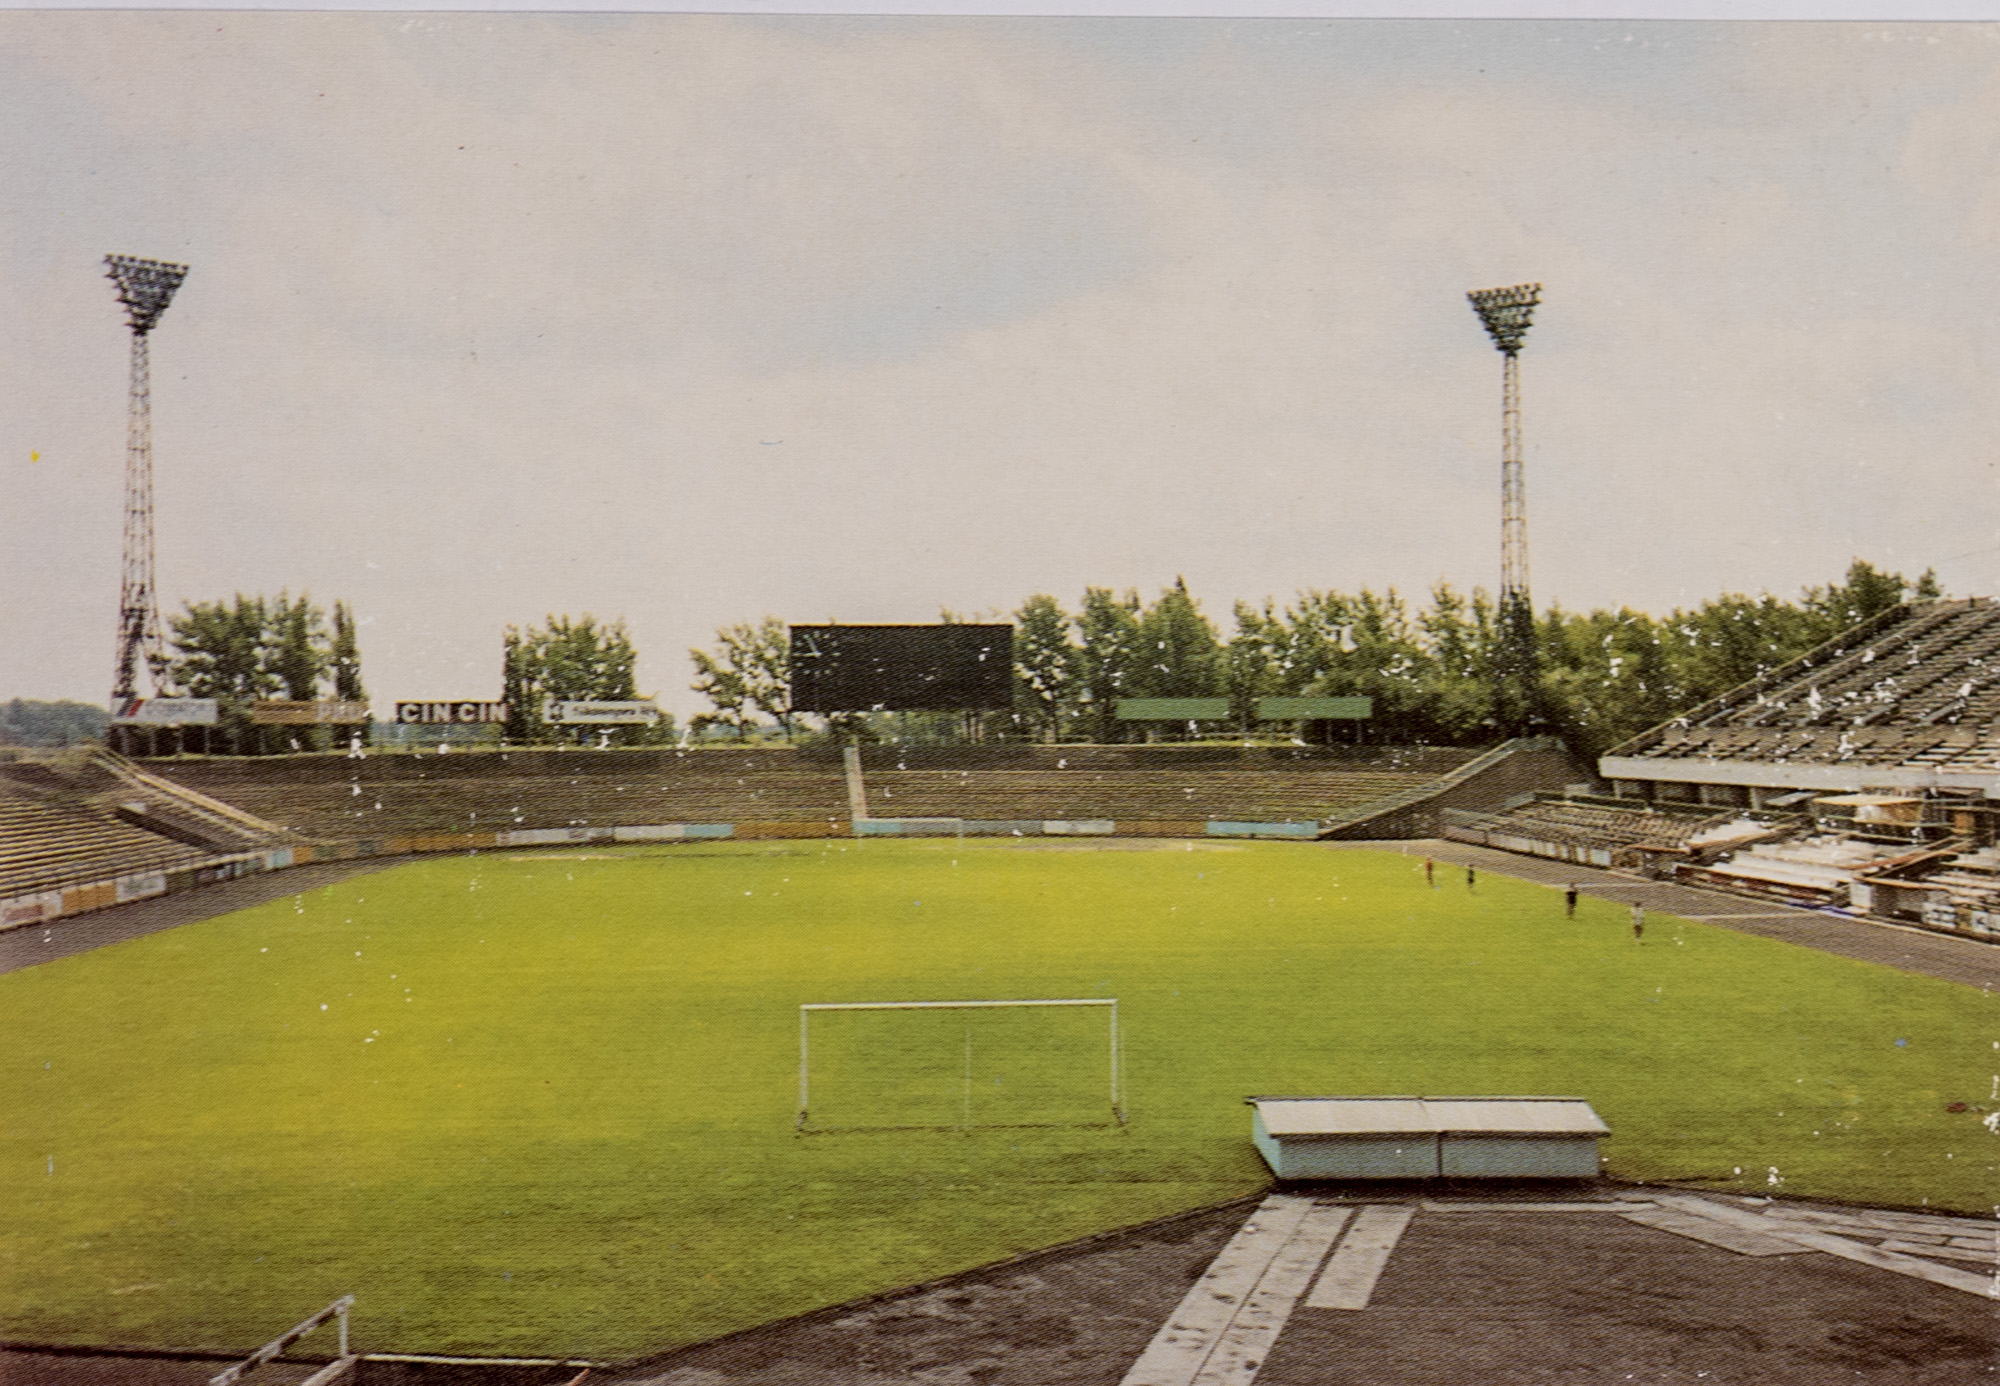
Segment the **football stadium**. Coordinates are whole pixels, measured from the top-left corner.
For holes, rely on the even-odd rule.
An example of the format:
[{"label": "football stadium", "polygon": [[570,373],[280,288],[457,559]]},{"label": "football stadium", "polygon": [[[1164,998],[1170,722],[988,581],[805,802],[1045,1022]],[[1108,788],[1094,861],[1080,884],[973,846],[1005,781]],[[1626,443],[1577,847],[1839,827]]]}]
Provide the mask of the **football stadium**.
[{"label": "football stadium", "polygon": [[[2000,605],[1854,560],[1843,578],[1787,599],[1726,594],[1664,615],[1535,606],[1529,584],[1521,369],[1544,289],[1530,281],[1421,298],[1500,379],[1500,583],[1461,594],[1439,577],[1427,605],[1309,585],[1370,564],[1325,543],[1282,559],[1295,599],[1238,600],[1225,636],[1178,575],[1156,598],[1088,584],[1074,613],[1043,589],[1012,610],[961,616],[948,536],[877,543],[779,483],[724,505],[694,494],[718,467],[677,458],[695,526],[730,530],[749,557],[686,588],[686,605],[732,613],[671,680],[707,703],[685,723],[640,685],[631,630],[588,614],[487,629],[483,573],[518,567],[541,609],[627,599],[639,580],[564,586],[579,554],[660,499],[628,484],[593,498],[547,461],[508,503],[593,517],[526,558],[481,535],[484,475],[404,531],[417,491],[301,465],[313,525],[235,521],[226,544],[296,546],[354,506],[428,565],[385,578],[369,615],[290,594],[165,601],[155,554],[186,500],[154,507],[152,346],[191,271],[180,259],[105,255],[128,355],[119,593],[72,642],[115,653],[107,703],[0,704],[0,1379],[25,1385],[379,1386],[1251,1386],[1663,1381],[1959,1383],[2000,1375]],[[1239,502],[1275,537],[1297,478],[1247,483],[1206,459],[1195,486],[1107,484],[1146,526],[1174,515],[1201,548]],[[370,698],[362,646],[428,672],[421,646],[465,639],[499,680],[452,698]],[[896,608],[934,622],[805,620],[833,575]],[[751,419],[762,450],[841,391],[908,403],[885,372]],[[952,509],[978,514],[1015,475],[966,455]],[[1340,526],[1364,532],[1404,507],[1356,486]],[[573,383],[605,370],[593,323],[570,345]],[[1423,435],[1437,382],[1421,380],[1392,428]],[[399,373],[424,352],[372,321],[366,333]],[[1033,498],[1081,536],[1092,497]],[[1292,418],[1277,392],[1215,413]],[[1623,546],[1633,518],[1607,503],[1590,521]],[[780,589],[788,614],[739,621]]]},{"label": "football stadium", "polygon": [[[1971,1252],[1995,1182],[1983,1091],[1994,1015],[1980,879],[1992,832],[1935,752],[1974,762],[1981,733],[1927,734],[1924,710],[1963,681],[1964,641],[1938,640],[1941,672],[1899,653],[1913,634],[1963,626],[1989,608],[1941,602],[1890,617],[1605,756],[1601,782],[1556,739],[1523,737],[1488,750],[1202,743],[339,752],[259,757],[20,756],[0,766],[7,829],[6,1158],[19,1194],[8,1223],[9,1340],[37,1346],[228,1352],[353,1294],[357,1355],[511,1362],[543,1376],[643,1360],[1258,1195],[1272,1183],[1243,1102],[1261,1094],[1582,1094],[1609,1132],[1582,1188],[1664,1189],[1744,1218],[1852,1206],[1878,1222],[1798,1224],[1933,1274],[1945,1299],[1991,1283]],[[1879,758],[1812,756],[1817,707],[1866,706]],[[1912,693],[1899,702],[1843,676],[1869,643]],[[1851,944],[1856,933],[1956,946],[1913,965]],[[1659,1236],[1757,1237],[1701,1216]],[[942,643],[893,674],[954,672]],[[1659,892],[1641,942],[1631,936],[1632,899]],[[899,695],[886,683],[843,698],[876,708]]]}]

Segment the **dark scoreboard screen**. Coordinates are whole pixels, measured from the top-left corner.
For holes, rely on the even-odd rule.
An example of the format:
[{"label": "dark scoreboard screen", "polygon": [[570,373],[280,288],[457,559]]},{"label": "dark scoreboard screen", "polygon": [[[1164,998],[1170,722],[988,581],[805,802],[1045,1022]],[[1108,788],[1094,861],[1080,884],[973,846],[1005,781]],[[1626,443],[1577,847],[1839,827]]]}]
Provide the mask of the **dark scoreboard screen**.
[{"label": "dark scoreboard screen", "polygon": [[1005,624],[941,624],[933,625],[792,625],[789,645],[791,709],[796,712],[828,713],[879,710],[1005,710],[1012,707],[1012,626]]}]

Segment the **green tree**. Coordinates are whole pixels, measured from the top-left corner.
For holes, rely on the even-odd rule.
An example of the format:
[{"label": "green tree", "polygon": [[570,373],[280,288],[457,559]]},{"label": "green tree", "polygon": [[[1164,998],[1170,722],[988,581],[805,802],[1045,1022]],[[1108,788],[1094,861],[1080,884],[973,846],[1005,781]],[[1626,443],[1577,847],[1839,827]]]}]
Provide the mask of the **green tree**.
[{"label": "green tree", "polygon": [[1465,744],[1481,740],[1483,731],[1490,729],[1492,700],[1490,672],[1481,633],[1491,627],[1490,604],[1484,591],[1475,591],[1469,599],[1447,583],[1441,582],[1432,591],[1430,608],[1417,616],[1417,627],[1428,657],[1422,673],[1428,720],[1427,738],[1447,744]]},{"label": "green tree", "polygon": [[255,753],[263,748],[261,730],[249,721],[250,704],[274,696],[282,685],[267,661],[270,643],[269,604],[262,598],[237,593],[231,602],[189,602],[182,613],[169,619],[171,654],[165,670],[167,686],[196,698],[214,698],[219,704],[218,728],[235,754]]},{"label": "green tree", "polygon": [[1177,577],[1175,585],[1166,589],[1140,617],[1138,632],[1140,658],[1134,677],[1136,697],[1201,697],[1217,695],[1223,688],[1223,649],[1217,630],[1190,595],[1183,578]]},{"label": "green tree", "polygon": [[363,683],[356,623],[349,606],[344,602],[335,602],[332,612],[332,637],[328,655],[334,684],[333,697],[345,701],[365,701],[367,697]]},{"label": "green tree", "polygon": [[1686,700],[1676,669],[1676,649],[1666,625],[1630,608],[1576,615],[1552,607],[1538,628],[1550,731],[1565,737],[1582,755],[1593,756],[1672,715]]},{"label": "green tree", "polygon": [[1351,602],[1353,650],[1342,660],[1346,671],[1345,688],[1323,690],[1370,697],[1375,711],[1366,730],[1374,739],[1396,742],[1423,742],[1433,735],[1433,720],[1425,688],[1429,659],[1402,598],[1392,587],[1380,595],[1365,587]]},{"label": "green tree", "polygon": [[1285,613],[1284,654],[1280,662],[1286,674],[1287,692],[1331,696],[1366,696],[1374,703],[1367,734],[1387,741],[1425,741],[1432,733],[1427,686],[1430,658],[1400,596],[1392,589],[1380,595],[1366,588],[1353,596],[1308,589]]},{"label": "green tree", "polygon": [[1092,740],[1101,743],[1124,740],[1126,727],[1115,719],[1115,700],[1134,695],[1142,654],[1139,621],[1140,600],[1136,591],[1129,590],[1121,596],[1106,588],[1087,587],[1077,619],[1080,699],[1088,704],[1084,714]]},{"label": "green tree", "polygon": [[1078,707],[1080,651],[1071,636],[1071,619],[1054,597],[1044,594],[1031,596],[1014,614],[1013,662],[1018,705],[1033,734],[1052,743],[1058,740]]},{"label": "green tree", "polygon": [[1826,639],[1847,623],[1832,627],[1828,618],[1764,593],[1755,599],[1741,594],[1726,594],[1704,602],[1692,612],[1674,611],[1661,625],[1661,637],[1669,645],[1679,700],[1690,705],[1704,701],[1769,672]]},{"label": "green tree", "polygon": [[548,732],[541,708],[535,700],[534,690],[537,677],[535,653],[526,634],[520,628],[510,625],[503,632],[503,698],[507,711],[503,732],[504,741],[514,744],[533,744],[543,740]]},{"label": "green tree", "polygon": [[[333,682],[332,696],[337,700],[366,703],[367,697],[362,678],[357,626],[350,608],[346,602],[336,601],[331,613],[331,636],[327,654],[327,663]],[[358,734],[364,742],[369,735],[368,728],[371,719],[364,718],[358,728],[344,729],[347,734]]]},{"label": "green tree", "polygon": [[1328,689],[1327,681],[1340,671],[1343,654],[1354,649],[1348,599],[1336,592],[1306,589],[1275,620],[1266,634],[1273,652],[1273,676],[1276,692],[1290,697]]},{"label": "green tree", "polygon": [[1494,723],[1505,735],[1518,736],[1546,730],[1548,719],[1536,620],[1530,601],[1525,595],[1503,593],[1496,606],[1492,688]]},{"label": "green tree", "polygon": [[1851,562],[1844,582],[1805,590],[1803,608],[1817,618],[1823,641],[1906,600],[1934,600],[1943,594],[1932,569],[1913,582],[1896,573],[1883,572],[1858,557]]},{"label": "green tree", "polygon": [[303,594],[295,600],[285,591],[268,604],[263,656],[266,667],[284,698],[301,701],[314,701],[329,664],[324,613]]},{"label": "green tree", "polygon": [[[330,663],[324,612],[303,593],[296,601],[283,591],[268,603],[264,661],[283,698],[299,701],[315,701]],[[273,745],[294,750],[324,749],[331,735],[327,730],[316,726],[259,727],[261,749],[270,750]]]},{"label": "green tree", "polygon": [[318,701],[331,673],[335,696],[365,701],[352,614],[344,603],[335,603],[335,628],[330,640],[324,611],[304,593],[295,599],[285,590],[275,598],[236,596],[229,602],[191,602],[169,624],[171,654],[161,670],[163,686],[193,697],[214,698],[220,703],[220,729],[234,753],[257,753],[277,747],[300,749],[323,745],[328,733],[317,727],[261,727],[249,722],[250,704],[271,698]]},{"label": "green tree", "polygon": [[85,742],[103,742],[110,715],[105,708],[72,700],[46,701],[16,698],[0,706],[0,745],[21,747],[58,748]]},{"label": "green tree", "polygon": [[1263,609],[1239,600],[1233,609],[1237,629],[1226,646],[1224,664],[1226,688],[1231,701],[1231,720],[1248,735],[1256,725],[1256,699],[1271,694],[1276,687],[1277,660],[1283,645],[1283,629],[1267,601]]},{"label": "green tree", "polygon": [[657,739],[657,727],[564,727],[551,725],[544,719],[548,703],[560,701],[635,701],[636,652],[623,621],[602,625],[589,613],[576,618],[549,616],[544,627],[522,630],[509,626],[503,636],[503,685],[509,708],[507,739],[525,742],[570,740],[580,744],[605,736],[624,745]]},{"label": "green tree", "polygon": [[696,648],[689,651],[697,673],[691,688],[708,699],[717,712],[697,716],[691,725],[697,730],[714,725],[733,727],[740,738],[756,725],[756,711],[772,717],[789,740],[795,732],[795,718],[790,709],[789,678],[789,629],[782,619],[768,615],[755,625],[745,622],[717,629],[717,655]]}]

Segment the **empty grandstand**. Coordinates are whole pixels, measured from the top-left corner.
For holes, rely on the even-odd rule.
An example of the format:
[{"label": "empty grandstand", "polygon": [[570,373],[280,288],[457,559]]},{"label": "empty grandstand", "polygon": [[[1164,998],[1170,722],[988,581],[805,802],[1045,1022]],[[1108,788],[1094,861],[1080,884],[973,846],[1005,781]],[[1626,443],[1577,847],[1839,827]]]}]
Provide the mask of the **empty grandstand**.
[{"label": "empty grandstand", "polygon": [[1172,822],[1220,821],[1313,823],[1337,820],[1391,797],[1427,786],[1474,758],[1475,752],[1448,748],[1338,747],[1282,748],[1215,746],[1028,746],[923,750],[872,749],[864,753],[868,810],[872,816],[946,816],[979,820],[1060,819]]},{"label": "empty grandstand", "polygon": [[209,853],[133,826],[96,806],[66,803],[21,792],[12,784],[0,784],[0,896],[10,897],[129,874],[165,870],[203,860]]},{"label": "empty grandstand", "polygon": [[1714,811],[1581,797],[1537,797],[1486,813],[1445,811],[1442,835],[1448,839],[1613,870],[1628,870],[1806,907],[1823,907],[1981,936],[2000,933],[2000,852],[1990,847],[1967,852],[1963,841],[1913,842],[1894,832],[1851,832],[1838,815],[1830,819],[1767,811]]},{"label": "empty grandstand", "polygon": [[1179,745],[1061,746],[1010,744],[918,747],[712,747],[672,750],[559,748],[170,759],[138,764],[100,753],[61,761],[20,759],[0,765],[0,834],[12,872],[0,880],[0,908],[10,923],[35,922],[238,874],[336,858],[585,842],[961,833],[1280,837],[1425,835],[1444,807],[1491,808],[1519,791],[1554,789],[1577,779],[1577,769],[1558,742],[1530,739],[1481,751],[1427,747]]},{"label": "empty grandstand", "polygon": [[763,822],[825,825],[846,816],[847,799],[840,764],[832,757],[808,758],[790,750],[598,751],[555,748],[493,752],[370,754],[362,757],[302,756],[160,762],[156,768],[174,781],[289,827],[315,843],[430,835],[665,824]]},{"label": "empty grandstand", "polygon": [[[158,762],[157,773],[322,842],[407,835],[695,823],[815,824],[844,831],[856,808],[837,748],[773,748],[666,750],[543,749],[437,755],[412,753]],[[1003,746],[863,749],[860,816],[880,819],[938,817],[978,820],[1097,819],[1182,826],[1216,820],[1318,824],[1432,784],[1475,758],[1476,752],[1446,748],[1247,748],[1231,746]]]},{"label": "empty grandstand", "polygon": [[1598,763],[1616,798],[1519,801],[1496,813],[1447,815],[1446,834],[1452,838],[1605,867],[1637,869],[1743,893],[1989,938],[2000,937],[2000,854],[1994,847],[2000,800],[2000,606],[1987,599],[1908,603],[1892,608],[1790,663],[1613,748]]},{"label": "empty grandstand", "polygon": [[1658,856],[1686,856],[1690,840],[1731,823],[1735,814],[1621,803],[1614,800],[1579,796],[1566,798],[1532,798],[1486,814],[1446,809],[1442,832],[1447,838],[1512,851],[1610,868],[1640,868]]},{"label": "empty grandstand", "polygon": [[1990,846],[1969,851],[1939,855],[1926,871],[1909,873],[1901,878],[1883,878],[1870,882],[1864,901],[1871,915],[1941,929],[2000,938],[2000,850]]},{"label": "empty grandstand", "polygon": [[0,761],[0,924],[26,923],[166,891],[171,877],[191,883],[197,875],[211,880],[235,873],[240,863],[288,851],[290,838],[281,827],[162,779],[117,757],[99,753]]},{"label": "empty grandstand", "polygon": [[1600,771],[1622,797],[1725,806],[1787,806],[1829,793],[1889,792],[2000,797],[2000,608],[1987,598],[1899,605],[1792,662],[1610,750],[1600,761]]}]

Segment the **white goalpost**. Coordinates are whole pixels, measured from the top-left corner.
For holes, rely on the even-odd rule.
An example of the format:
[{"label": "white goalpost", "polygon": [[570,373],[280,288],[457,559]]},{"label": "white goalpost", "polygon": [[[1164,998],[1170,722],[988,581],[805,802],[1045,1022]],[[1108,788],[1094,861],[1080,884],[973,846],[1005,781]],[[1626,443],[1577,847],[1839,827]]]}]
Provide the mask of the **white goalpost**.
[{"label": "white goalpost", "polygon": [[[999,1000],[806,1003],[799,1007],[799,1090],[796,1126],[797,1131],[841,1129],[896,1129],[897,1125],[936,1128],[951,1125],[963,1130],[973,1125],[973,1028],[968,1024],[964,1036],[964,1057],[958,1121],[954,1123],[898,1123],[816,1128],[809,1127],[812,1096],[811,1029],[814,1015],[831,1012],[970,1011],[1047,1008],[1102,1008],[1108,1013],[1108,1040],[1106,1061],[1110,1118],[1105,1124],[1126,1125],[1122,1086],[1122,1055],[1117,999],[1111,998]],[[1044,1122],[997,1122],[1001,1125],[1077,1125],[1098,1123]]]}]

